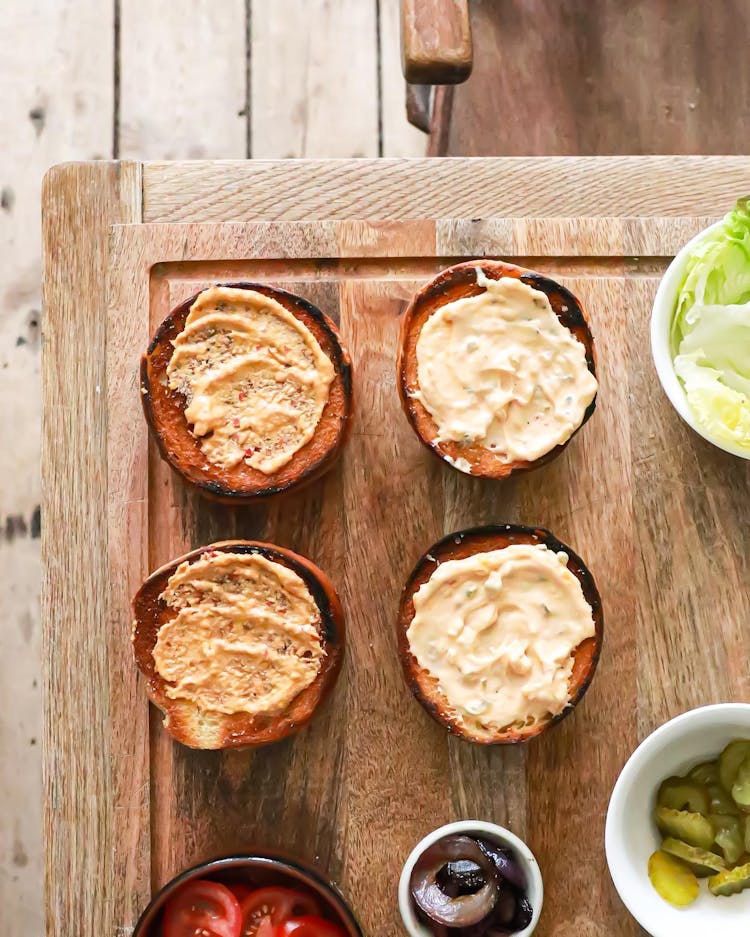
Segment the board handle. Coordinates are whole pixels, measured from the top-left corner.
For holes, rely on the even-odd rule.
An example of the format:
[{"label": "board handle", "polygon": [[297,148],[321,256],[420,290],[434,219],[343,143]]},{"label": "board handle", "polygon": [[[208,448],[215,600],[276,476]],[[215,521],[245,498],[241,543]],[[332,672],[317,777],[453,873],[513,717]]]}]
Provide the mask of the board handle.
[{"label": "board handle", "polygon": [[426,85],[456,84],[465,81],[471,73],[473,61],[472,39],[468,0],[401,0],[402,67],[405,79],[409,84]]}]

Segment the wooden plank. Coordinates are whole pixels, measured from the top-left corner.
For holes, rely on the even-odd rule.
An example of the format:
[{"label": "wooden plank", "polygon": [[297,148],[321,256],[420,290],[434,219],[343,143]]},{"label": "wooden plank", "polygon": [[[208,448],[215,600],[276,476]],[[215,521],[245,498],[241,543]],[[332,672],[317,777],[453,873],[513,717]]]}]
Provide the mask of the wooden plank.
[{"label": "wooden plank", "polygon": [[[545,261],[545,265],[598,269],[613,261],[617,267],[627,255],[637,264],[639,257],[652,268],[659,258],[670,257],[716,216],[665,219],[627,218],[550,218],[547,223],[508,218],[383,221],[278,221],[257,223],[227,222],[219,225],[198,223],[122,225],[114,226],[113,237],[123,258],[130,250],[138,253],[132,265],[141,273],[148,270],[142,258],[142,241],[147,240],[151,253],[160,255],[159,263],[180,264],[181,279],[194,284],[192,292],[211,281],[197,259],[206,253],[206,259],[221,260],[223,264],[213,267],[223,277],[239,276],[242,269],[258,267],[264,272],[296,262],[308,277],[315,277],[318,260],[335,257],[349,276],[367,278],[395,261],[404,262],[402,277],[412,266],[426,271],[435,266],[434,257],[457,259],[482,255],[533,258]],[[152,289],[163,280],[162,268],[153,274]],[[221,235],[222,257],[214,256],[218,231]],[[627,244],[630,254],[624,254],[622,245]]]},{"label": "wooden plank", "polygon": [[379,154],[378,125],[376,3],[344,0],[286,0],[282,3],[270,3],[265,0],[250,0],[251,21],[250,70],[251,106],[251,155],[255,158],[342,157],[373,157]]},{"label": "wooden plank", "polygon": [[107,580],[109,584],[105,609],[105,627],[109,645],[110,705],[109,714],[112,819],[110,834],[119,847],[113,851],[113,881],[118,883],[116,899],[112,902],[110,926],[120,933],[133,926],[149,898],[151,889],[150,786],[149,706],[132,660],[130,603],[134,581],[142,581],[148,573],[148,488],[149,472],[146,425],[140,410],[139,359],[151,336],[148,319],[149,287],[148,277],[122,276],[123,271],[138,267],[142,257],[129,245],[124,257],[118,233],[123,228],[115,228],[111,234],[107,283],[106,399],[107,403]]},{"label": "wooden plank", "polygon": [[187,5],[164,0],[120,0],[120,75],[119,156],[136,158],[195,159],[247,156],[245,13],[245,0],[193,0]]},{"label": "wooden plank", "polygon": [[747,133],[736,117],[738,101],[750,100],[750,79],[744,66],[750,9],[744,0],[730,0],[721,4],[683,3],[677,18],[671,0],[603,0],[593,8],[589,0],[569,0],[551,5],[544,0],[500,3],[478,0],[471,4],[475,66],[470,81],[455,88],[447,138],[437,155],[486,156],[646,154],[663,153],[741,154],[747,151]]},{"label": "wooden plank", "polygon": [[443,85],[464,82],[472,71],[472,39],[468,0],[402,0],[402,59],[404,76],[410,83],[434,85]]},{"label": "wooden plank", "polygon": [[43,194],[45,277],[45,337],[43,361],[45,405],[42,458],[45,525],[42,538],[43,571],[42,596],[45,709],[45,809],[47,934],[112,934],[113,910],[122,902],[121,881],[112,877],[118,867],[114,840],[110,742],[119,717],[110,711],[106,603],[110,584],[102,560],[107,554],[106,526],[107,486],[105,435],[106,409],[106,376],[104,360],[108,227],[111,222],[136,222],[140,219],[141,167],[133,163],[92,163],[57,167],[46,175]]},{"label": "wooden plank", "polygon": [[153,222],[345,218],[439,218],[613,216],[715,216],[733,204],[738,195],[747,189],[750,161],[747,157],[628,157],[590,158],[524,159],[520,158],[428,160],[301,161],[292,163],[265,161],[176,164],[148,162],[144,167],[144,221]]},{"label": "wooden plank", "polygon": [[51,163],[66,159],[88,159],[111,156],[112,118],[112,4],[103,7],[97,0],[30,0],[21,4],[4,4],[0,44],[0,86],[2,90],[0,196],[0,402],[4,416],[4,434],[0,454],[0,579],[4,625],[0,637],[0,746],[5,754],[0,767],[0,903],[7,932],[42,934],[44,927],[44,903],[41,885],[45,863],[42,833],[42,683],[40,668],[42,638],[39,620],[41,491],[39,471],[40,444],[42,319],[40,198],[43,174]]},{"label": "wooden plank", "polygon": [[400,64],[400,0],[379,0],[379,41],[380,55],[378,65],[380,77],[380,118],[382,138],[380,156],[389,157],[416,157],[425,156],[428,138],[423,132],[410,124],[406,115],[406,88]]}]

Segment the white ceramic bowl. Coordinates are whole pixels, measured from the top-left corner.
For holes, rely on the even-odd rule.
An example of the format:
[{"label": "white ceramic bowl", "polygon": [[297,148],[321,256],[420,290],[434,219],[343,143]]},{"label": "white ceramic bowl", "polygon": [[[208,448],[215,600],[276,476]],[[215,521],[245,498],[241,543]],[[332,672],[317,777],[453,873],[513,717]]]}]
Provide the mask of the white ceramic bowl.
[{"label": "white ceramic bowl", "polygon": [[720,220],[694,237],[681,249],[667,269],[659,285],[653,304],[650,329],[652,354],[658,377],[667,396],[680,417],[697,433],[716,447],[741,458],[750,459],[750,452],[730,442],[719,441],[706,432],[697,422],[689,406],[684,389],[675,372],[670,344],[670,328],[676,303],[677,294],[683,279],[689,255],[699,240],[722,225]]},{"label": "white ceramic bowl", "polygon": [[398,895],[399,908],[404,925],[410,937],[433,937],[432,931],[420,921],[415,912],[410,890],[411,873],[418,858],[429,846],[446,836],[456,834],[480,837],[512,851],[525,872],[527,881],[527,896],[533,911],[531,923],[524,929],[515,933],[513,937],[529,937],[537,927],[543,903],[543,886],[541,874],[537,861],[527,845],[510,831],[494,823],[475,820],[465,820],[447,824],[435,830],[420,841],[411,852],[404,865],[399,882]]},{"label": "white ceramic bowl", "polygon": [[730,740],[740,737],[750,738],[750,703],[711,705],[690,711],[661,726],[638,747],[625,766],[615,786],[608,809],[605,838],[607,862],[615,887],[628,910],[652,937],[746,937],[750,932],[750,890],[728,898],[712,896],[703,880],[698,899],[690,906],[680,909],[671,906],[658,895],[649,881],[647,869],[649,856],[659,847],[660,838],[651,818],[658,786],[668,776],[683,773],[701,761],[714,759]]}]

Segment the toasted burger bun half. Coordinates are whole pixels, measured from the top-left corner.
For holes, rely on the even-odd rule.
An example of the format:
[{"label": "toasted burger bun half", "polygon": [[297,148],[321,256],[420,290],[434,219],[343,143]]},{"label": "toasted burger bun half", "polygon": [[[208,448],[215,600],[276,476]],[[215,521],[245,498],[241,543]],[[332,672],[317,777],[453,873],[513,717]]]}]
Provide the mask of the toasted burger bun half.
[{"label": "toasted burger bun half", "polygon": [[[593,678],[601,651],[604,626],[601,600],[593,578],[581,558],[544,528],[535,528],[509,524],[474,528],[450,534],[432,546],[420,559],[408,579],[401,596],[397,630],[400,656],[406,681],[415,696],[431,716],[443,725],[453,734],[472,742],[489,745],[524,742],[538,735],[567,716],[583,697]],[[437,567],[443,562],[462,559],[481,553],[503,549],[514,544],[544,545],[551,550],[568,554],[567,568],[580,582],[585,600],[591,608],[596,630],[595,635],[586,639],[575,649],[573,669],[569,684],[569,702],[561,712],[544,720],[518,728],[512,726],[499,730],[484,730],[467,726],[458,716],[440,690],[436,678],[420,666],[410,649],[407,632],[415,613],[414,596],[422,584],[428,581]]]},{"label": "toasted burger bun half", "polygon": [[185,417],[186,399],[181,393],[170,388],[167,379],[167,368],[174,350],[171,342],[182,332],[191,307],[202,291],[195,294],[175,308],[161,324],[141,360],[140,377],[142,403],[147,421],[162,458],[189,484],[208,497],[226,503],[250,502],[282,493],[312,482],[331,468],[340,454],[349,434],[353,410],[352,378],[350,356],[341,343],[337,328],[321,310],[303,298],[283,290],[254,282],[233,282],[219,285],[229,288],[251,290],[274,299],[307,327],[333,365],[335,376],[330,386],[328,399],[312,439],[294,454],[289,462],[272,474],[266,474],[244,462],[230,469],[213,464],[205,456]]},{"label": "toasted burger bun half", "polygon": [[499,479],[544,465],[559,455],[594,412],[596,397],[589,405],[579,426],[566,441],[533,461],[503,461],[495,451],[477,444],[465,446],[453,441],[437,441],[438,428],[429,412],[413,393],[419,389],[416,347],[424,324],[440,307],[457,300],[481,294],[486,290],[476,282],[476,270],[480,267],[489,279],[516,278],[529,286],[546,294],[558,319],[584,347],[589,371],[596,377],[596,357],[593,336],[580,302],[568,289],[539,273],[504,262],[482,259],[460,263],[441,272],[415,295],[405,312],[401,322],[397,362],[397,384],[403,409],[411,425],[421,442],[442,459],[453,465],[459,458],[468,462],[473,476]]},{"label": "toasted burger bun half", "polygon": [[[339,598],[328,576],[309,560],[285,548],[255,541],[236,540],[216,543],[192,551],[155,570],[145,581],[132,600],[133,624],[132,638],[135,660],[144,677],[149,698],[164,714],[164,726],[176,740],[189,747],[199,749],[228,749],[260,746],[274,742],[294,733],[307,724],[336,681],[341,665],[345,643],[344,615]],[[156,670],[153,654],[160,628],[177,615],[177,611],[159,599],[170,578],[182,563],[196,561],[207,551],[258,554],[295,572],[306,584],[319,610],[321,619],[321,643],[324,653],[315,681],[300,692],[282,713],[266,716],[243,713],[226,714],[202,710],[190,700],[169,698],[166,691],[168,685]]]}]

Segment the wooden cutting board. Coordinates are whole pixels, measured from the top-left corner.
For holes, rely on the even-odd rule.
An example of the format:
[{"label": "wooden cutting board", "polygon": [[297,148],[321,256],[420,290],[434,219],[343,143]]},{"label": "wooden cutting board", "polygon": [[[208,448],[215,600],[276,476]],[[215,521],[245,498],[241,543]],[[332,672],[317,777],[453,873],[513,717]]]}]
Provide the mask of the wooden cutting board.
[{"label": "wooden cutting board", "polygon": [[[348,897],[369,936],[392,937],[402,932],[395,901],[399,869],[415,841],[439,824],[457,818],[481,818],[503,823],[525,838],[539,859],[547,891],[539,937],[626,937],[640,932],[613,892],[603,853],[603,827],[608,798],[619,770],[639,740],[665,719],[699,704],[750,697],[746,530],[750,521],[749,465],[711,447],[680,423],[658,385],[648,349],[648,315],[658,280],[674,252],[746,190],[750,165],[740,157],[177,164],[78,164],[53,169],[45,183],[44,657],[46,700],[45,762],[48,932],[55,935],[127,935],[153,890],[192,862],[261,844],[288,850],[328,871]],[[258,508],[220,507],[186,491],[149,444],[138,391],[137,362],[154,329],[176,303],[211,282],[261,279],[306,296],[336,320],[353,358],[356,416],[352,437],[338,467],[316,485]],[[451,738],[410,698],[396,656],[395,615],[401,586],[420,554],[448,531],[503,520],[546,526],[584,558],[596,578],[605,606],[605,646],[598,673],[583,703],[569,719],[526,747],[482,748]],[[349,621],[347,662],[335,693],[307,731],[273,747],[242,753],[193,752],[172,743],[148,704],[131,656],[129,599],[149,570],[192,547],[235,536],[270,540],[308,555],[334,578]],[[479,255],[508,258],[559,279],[582,298],[597,341],[601,387],[595,415],[559,460],[517,480],[493,484],[456,473],[420,446],[400,410],[393,373],[399,317],[416,288],[445,265]]]}]

